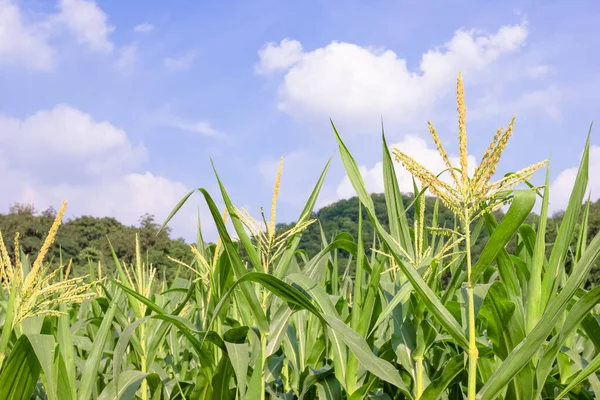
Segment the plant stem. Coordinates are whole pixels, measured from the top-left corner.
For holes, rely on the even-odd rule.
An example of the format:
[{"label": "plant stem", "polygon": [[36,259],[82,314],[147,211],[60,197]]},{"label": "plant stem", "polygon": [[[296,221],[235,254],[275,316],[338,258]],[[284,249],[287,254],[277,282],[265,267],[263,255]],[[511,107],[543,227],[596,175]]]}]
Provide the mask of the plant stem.
[{"label": "plant stem", "polygon": [[[266,351],[267,339],[270,332],[265,332],[261,337],[261,351],[260,356],[261,354],[262,371],[260,396],[260,400],[265,400],[265,391],[266,369]],[[263,288],[263,293],[262,305],[263,311],[266,316],[267,306],[267,294],[268,296],[267,290]]]},{"label": "plant stem", "polygon": [[266,334],[261,335],[261,355],[262,371],[260,396],[260,400],[265,400],[265,390],[266,368],[266,364],[265,360],[266,348],[268,333],[264,333]]},{"label": "plant stem", "polygon": [[476,345],[475,318],[474,301],[474,283],[471,278],[471,254],[470,231],[470,227],[469,223],[470,219],[469,210],[465,206],[464,213],[464,228],[466,247],[467,271],[467,284],[468,306],[468,324],[469,346],[469,358],[468,381],[468,400],[475,400],[476,396],[477,364],[478,352]]},{"label": "plant stem", "polygon": [[415,399],[418,400],[420,399],[423,392],[423,358],[423,356],[416,357],[416,386]]},{"label": "plant stem", "polygon": [[[140,345],[142,350],[141,361],[141,372],[145,373],[147,372],[146,363],[147,362],[146,357],[146,350],[145,333],[145,329],[143,321],[140,327]],[[147,397],[148,391],[147,382],[145,378],[141,384],[141,392],[143,400],[147,400],[148,396]]]}]

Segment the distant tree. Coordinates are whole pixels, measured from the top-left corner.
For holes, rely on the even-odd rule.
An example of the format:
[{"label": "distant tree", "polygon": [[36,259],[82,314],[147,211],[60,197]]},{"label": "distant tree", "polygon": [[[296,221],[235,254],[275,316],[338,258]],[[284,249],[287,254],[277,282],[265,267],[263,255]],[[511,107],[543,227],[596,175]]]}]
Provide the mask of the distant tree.
[{"label": "distant tree", "polygon": [[9,214],[26,215],[34,215],[36,214],[36,210],[33,204],[14,202],[9,208]]},{"label": "distant tree", "polygon": [[41,215],[44,218],[52,219],[52,220],[56,217],[57,213],[55,209],[51,206],[50,207],[42,212]]}]

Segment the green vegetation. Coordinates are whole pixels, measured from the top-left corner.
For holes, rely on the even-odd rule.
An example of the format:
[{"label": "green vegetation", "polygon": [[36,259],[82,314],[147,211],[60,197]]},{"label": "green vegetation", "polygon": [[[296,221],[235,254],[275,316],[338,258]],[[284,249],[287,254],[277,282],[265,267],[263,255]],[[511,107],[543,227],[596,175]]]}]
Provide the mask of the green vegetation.
[{"label": "green vegetation", "polygon": [[[382,134],[384,194],[372,197],[367,192],[354,160],[334,126],[343,164],[360,201],[356,206],[356,220],[340,218],[334,223],[356,228],[354,236],[342,230],[331,235],[319,229],[319,247],[300,250],[301,238],[320,226],[310,217],[328,168],[327,164],[295,225],[276,228],[275,217],[281,170],[277,175],[270,215],[256,218],[236,208],[219,180],[225,210],[218,210],[211,194],[200,188],[220,235],[216,244],[206,244],[199,229],[198,242],[190,247],[190,261],[166,258],[183,269],[167,280],[147,260],[132,227],[132,260],[121,260],[109,245],[115,273],[99,268],[94,276],[73,276],[68,262],[55,269],[51,245],[58,241],[64,206],[45,217],[48,234],[30,246],[37,254],[30,258],[16,235],[11,253],[0,240],[1,302],[0,399],[86,400],[91,399],[461,399],[599,399],[600,385],[596,371],[600,368],[600,285],[588,291],[584,285],[600,254],[600,234],[592,235],[596,205],[585,203],[589,158],[588,138],[567,210],[560,218],[548,218],[548,173],[543,187],[515,190],[512,186],[527,181],[545,162],[506,175],[497,182],[490,182],[513,127],[498,132],[473,176],[465,175],[466,141],[461,77],[458,85],[460,169],[448,164],[452,185],[427,171],[396,148],[392,153],[422,185],[411,198],[400,195],[393,160]],[[539,217],[530,215],[536,201],[543,202]],[[191,195],[192,191],[177,205],[165,225]],[[227,232],[224,219],[230,218],[235,232]],[[445,154],[434,129],[430,127],[441,154]],[[497,212],[502,204],[510,205],[505,215]]]},{"label": "green vegetation", "polygon": [[[90,266],[96,271],[98,261],[107,275],[112,275],[117,270],[111,254],[111,243],[119,260],[128,264],[133,263],[135,256],[135,235],[138,234],[144,260],[155,267],[161,275],[166,274],[167,278],[173,278],[178,269],[168,256],[189,263],[194,256],[183,239],[171,240],[169,227],[159,232],[160,225],[156,223],[153,215],[143,215],[140,219],[137,227],[123,225],[115,219],[110,217],[98,218],[87,216],[78,217],[63,223],[55,239],[54,246],[49,250],[48,261],[55,267],[59,267],[62,260],[66,263],[72,260],[72,273],[77,276],[90,273]],[[5,238],[14,238],[16,233],[20,233],[20,244],[24,253],[36,257],[44,241],[46,235],[56,215],[56,211],[51,208],[38,214],[32,205],[16,203],[10,207],[9,213],[5,215],[0,214],[0,230]],[[6,245],[10,253],[14,253],[14,244],[12,241]]]},{"label": "green vegetation", "polygon": [[[319,222],[309,226],[302,235],[299,246],[300,249],[306,251],[308,257],[312,258],[322,249],[321,229],[326,238],[330,239],[343,232],[349,233],[352,237],[357,238],[359,217],[359,201],[357,196],[349,199],[341,200],[324,207],[313,213],[312,218]],[[600,230],[600,199],[589,204],[588,220],[587,224],[589,237],[594,237]],[[387,231],[389,229],[388,212],[384,194],[371,194],[377,218]],[[546,240],[549,244],[554,243],[563,217],[564,212],[558,212],[547,220]],[[441,202],[438,206],[437,220],[439,226],[454,226],[454,215]],[[471,244],[472,259],[477,260],[488,239],[488,233],[484,226],[475,243]],[[367,214],[363,208],[362,213],[363,239],[366,244],[372,244],[375,233]],[[425,225],[432,226],[433,212],[436,201],[434,197],[426,196]],[[600,265],[595,264],[590,273],[585,285],[588,289],[597,286],[600,279]],[[350,262],[350,270],[354,271],[354,262],[348,253],[342,250],[337,255],[338,263],[343,269]],[[408,208],[405,213],[409,226],[414,225],[414,208]],[[539,223],[539,216],[532,212],[525,221],[529,226]],[[413,197],[412,193],[402,193],[402,202],[407,205],[411,204]],[[296,224],[292,223],[286,224],[282,223],[277,225],[277,230],[289,230]],[[505,214],[499,210],[494,212],[495,219],[501,220]],[[508,251],[514,251],[515,240],[511,240],[508,245]],[[572,260],[572,253],[567,253],[567,263],[569,267]],[[365,249],[365,253],[370,257],[371,249],[369,245]],[[577,237],[573,237],[571,247],[575,248]],[[546,252],[548,257],[552,248],[548,244]],[[580,230],[580,219],[575,231]]]}]

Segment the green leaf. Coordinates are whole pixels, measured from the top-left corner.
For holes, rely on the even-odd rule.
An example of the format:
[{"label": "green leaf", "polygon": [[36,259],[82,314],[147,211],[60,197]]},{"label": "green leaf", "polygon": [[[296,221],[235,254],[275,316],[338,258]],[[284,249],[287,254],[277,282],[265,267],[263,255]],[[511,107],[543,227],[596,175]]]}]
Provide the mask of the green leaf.
[{"label": "green leaf", "polygon": [[329,376],[323,380],[316,382],[318,390],[319,399],[333,400],[337,400],[343,398],[342,393],[342,389],[340,384],[334,376]]},{"label": "green leaf", "polygon": [[[290,281],[297,284],[307,291],[326,315],[336,318],[340,318],[329,296],[322,286],[318,285],[310,278],[302,274],[291,274],[286,278]],[[330,332],[330,338],[332,345],[332,351],[333,355],[332,359],[334,366],[334,371],[337,378],[340,383],[345,384],[345,378],[347,374],[347,352],[343,341],[338,332],[329,327],[327,332]]]},{"label": "green leaf", "polygon": [[29,400],[33,393],[41,372],[41,366],[29,341],[26,335],[22,335],[16,342],[5,363],[0,374],[0,399],[11,400]]},{"label": "green leaf", "polygon": [[65,374],[58,374],[62,378],[66,379],[68,383],[68,387],[70,391],[70,398],[75,399],[77,398],[76,391],[76,379],[75,358],[75,354],[71,331],[70,330],[70,322],[66,304],[61,304],[59,310],[65,314],[58,316],[57,338],[61,355],[61,361],[65,369]]},{"label": "green leaf", "polygon": [[162,390],[162,383],[159,375],[154,373],[150,374],[134,370],[125,370],[119,376],[119,386],[117,390],[116,380],[111,381],[104,389],[97,399],[100,400],[132,400],[136,398],[136,393],[144,380],[148,381],[152,393]]},{"label": "green leaf", "polygon": [[[116,265],[119,276],[120,281],[126,286],[131,289],[128,277],[125,270],[121,264],[111,243],[107,235],[106,236],[114,263]],[[132,300],[128,295],[128,300],[130,301],[130,305],[133,310],[138,317],[139,318],[143,317],[141,314],[141,310],[139,304]]]},{"label": "green leaf", "polygon": [[165,228],[168,223],[177,213],[180,209],[191,196],[195,191],[196,190],[192,190],[183,197],[177,204],[168,216],[160,228],[157,232],[157,235]]},{"label": "green leaf", "polygon": [[400,389],[408,398],[413,399],[409,389],[401,378],[398,372],[392,364],[378,357],[373,353],[364,339],[356,332],[337,318],[325,315],[324,317],[330,327],[339,335],[342,340],[365,368],[371,373],[383,380],[390,383]]},{"label": "green leaf", "polygon": [[412,242],[408,222],[406,216],[402,197],[397,178],[395,169],[385,137],[382,124],[382,143],[383,165],[384,190],[386,201],[386,205],[388,212],[388,216],[391,235],[405,248],[408,254],[413,254]]},{"label": "green leaf", "polygon": [[[166,321],[177,328],[189,341],[199,357],[202,367],[210,370],[214,369],[214,362],[205,349],[202,342],[197,339],[195,335],[199,332],[190,327],[190,322],[173,315],[169,315],[153,302],[136,292],[117,282],[113,282],[129,295],[135,298],[157,313],[158,315],[151,316],[151,318]],[[126,328],[123,335],[124,345],[126,345],[132,332],[144,320],[138,320]],[[206,331],[204,338],[211,340],[211,332]],[[212,335],[216,335],[213,331]],[[224,345],[219,346],[224,348]]]},{"label": "green leaf", "polygon": [[1,368],[6,357],[6,353],[9,341],[13,330],[14,318],[16,302],[16,297],[18,289],[16,288],[17,280],[13,280],[11,288],[9,292],[8,301],[6,307],[4,322],[2,329],[2,333],[0,341],[0,366]]},{"label": "green leaf", "polygon": [[600,354],[599,354],[580,372],[579,372],[556,398],[559,399],[564,397],[570,391],[582,382],[592,374],[596,372],[596,371],[600,369]]},{"label": "green leaf", "polygon": [[329,366],[327,366],[318,370],[315,370],[309,367],[309,371],[307,376],[302,383],[302,389],[298,398],[298,400],[303,400],[306,395],[311,388],[317,383],[330,377],[334,377],[334,370]]},{"label": "green leaf", "polygon": [[[288,244],[280,259],[274,272],[275,276],[281,279],[285,275],[287,274],[289,264],[300,243],[302,232],[298,232],[288,239]],[[297,221],[304,221],[309,219],[316,203],[327,173],[331,161],[331,157],[326,164],[320,176],[318,181],[310,195]]]},{"label": "green leaf", "polygon": [[[536,196],[534,191],[528,190],[515,190],[513,201],[508,211],[498,226],[489,239],[478,260],[472,269],[472,273],[471,277],[473,282],[477,282],[487,268],[504,248],[530,213],[535,203]],[[466,273],[463,273],[461,281],[466,281]]]},{"label": "green leaf", "polygon": [[487,324],[487,333],[489,338],[492,342],[495,354],[502,360],[506,358],[508,354],[514,347],[512,340],[511,333],[507,328],[511,318],[515,310],[515,304],[509,298],[505,285],[501,281],[496,281],[490,287],[484,300],[479,313],[480,317],[486,320]]},{"label": "green leaf", "polygon": [[[253,267],[257,270],[262,270],[262,264],[258,253],[246,231],[244,226],[238,215],[216,170],[216,168],[211,158],[211,164],[219,185],[222,197],[229,214],[230,219],[238,237],[248,256]],[[220,221],[224,228],[224,225],[218,212],[217,213],[218,218],[215,217],[215,213],[211,209],[211,214],[213,214],[213,219]],[[207,197],[209,194],[202,189],[199,190]],[[221,232],[223,229],[219,229],[219,236],[223,239]]]},{"label": "green leaf", "polygon": [[78,396],[79,400],[87,400],[91,398],[94,387],[95,387],[100,363],[106,343],[109,338],[114,317],[120,298],[120,293],[116,293],[108,309],[104,315],[99,329],[90,352],[85,363],[80,380]]},{"label": "green leaf", "polygon": [[420,397],[421,400],[436,400],[441,398],[444,391],[457,375],[465,369],[464,355],[460,354],[450,359],[444,366],[440,375],[432,380]]},{"label": "green leaf", "polygon": [[574,185],[567,208],[562,218],[558,233],[553,246],[549,261],[542,280],[542,297],[541,306],[543,311],[556,294],[558,286],[558,278],[561,266],[563,265],[569,248],[580,213],[588,182],[589,154],[590,140],[592,125],[590,125],[587,139]]},{"label": "green leaf", "polygon": [[[39,362],[43,372],[43,381],[46,388],[46,391],[50,400],[58,400],[57,373],[56,375],[54,360],[55,360],[56,344],[54,337],[52,335],[42,334],[26,334]],[[62,394],[69,396],[71,392]],[[65,399],[63,396],[60,400]]]},{"label": "green leaf", "polygon": [[600,286],[597,287],[583,295],[571,308],[568,313],[564,323],[558,335],[554,336],[550,342],[545,348],[545,350],[536,368],[536,373],[538,388],[537,392],[539,396],[555,361],[565,341],[580,325],[586,316],[592,316],[590,312],[600,301]]},{"label": "green leaf", "polygon": [[399,291],[394,296],[383,309],[379,315],[370,332],[368,336],[371,336],[377,327],[382,323],[387,320],[389,316],[398,305],[401,301],[406,300],[412,289],[412,287],[409,282],[401,287]]},{"label": "green leaf", "polygon": [[321,312],[310,300],[299,291],[287,283],[271,275],[259,272],[249,272],[244,275],[235,282],[223,296],[216,306],[212,319],[208,327],[212,327],[215,319],[221,309],[229,296],[237,286],[245,282],[255,282],[260,284],[278,297],[287,302],[291,305],[300,307],[309,311],[322,320]]},{"label": "green leaf", "polygon": [[[225,225],[215,204],[208,192],[203,189],[198,189],[204,196],[207,203],[216,226],[220,237],[232,264],[235,276],[238,281],[246,274],[248,273],[245,268],[234,245],[232,240],[227,231]],[[266,334],[269,330],[269,326],[256,294],[249,285],[240,285],[242,293],[246,303],[250,308],[255,318],[260,331]],[[234,217],[235,212],[232,205],[232,210],[229,210],[233,221],[236,221],[237,215]],[[219,313],[215,312],[213,318]],[[241,235],[239,240],[242,240]]]},{"label": "green leaf", "polygon": [[237,382],[236,386],[238,391],[240,400],[245,399],[247,377],[249,362],[249,346],[246,340],[249,327],[244,326],[243,327],[233,328],[227,331],[223,336],[224,341],[227,348],[228,354]]},{"label": "green leaf", "polygon": [[232,398],[229,388],[229,384],[234,375],[234,370],[231,363],[229,359],[223,356],[219,362],[212,378],[212,383],[213,393],[211,398],[215,400],[231,400]]},{"label": "green leaf", "polygon": [[266,345],[265,356],[267,357],[277,351],[285,335],[289,319],[294,311],[288,305],[284,303],[279,308],[271,320],[270,329],[267,346]]}]

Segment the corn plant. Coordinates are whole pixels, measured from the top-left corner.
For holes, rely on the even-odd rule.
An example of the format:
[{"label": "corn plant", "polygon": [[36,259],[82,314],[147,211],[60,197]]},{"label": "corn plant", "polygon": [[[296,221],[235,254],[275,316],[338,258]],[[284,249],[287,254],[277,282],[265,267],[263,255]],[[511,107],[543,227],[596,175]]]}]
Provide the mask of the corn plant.
[{"label": "corn plant", "polygon": [[[211,194],[199,188],[218,232],[216,244],[205,243],[199,217],[197,242],[190,246],[195,258],[190,264],[172,258],[173,267],[192,272],[191,278],[178,274],[170,282],[161,278],[143,256],[137,240],[134,265],[123,263],[114,252],[115,276],[92,264],[89,276],[69,278],[71,263],[56,265],[44,260],[65,211],[62,207],[35,262],[19,251],[18,238],[12,258],[0,239],[0,267],[1,275],[0,398],[5,399],[305,399],[590,399],[600,397],[600,350],[599,287],[586,291],[582,285],[600,253],[600,237],[588,238],[589,203],[585,203],[589,158],[589,137],[584,149],[575,184],[555,241],[548,244],[549,164],[544,161],[492,181],[501,155],[514,131],[514,120],[496,133],[473,174],[468,174],[466,120],[462,78],[459,74],[457,90],[460,165],[452,166],[434,126],[428,127],[447,168],[441,175],[426,170],[400,148],[390,150],[382,131],[383,176],[388,223],[380,222],[353,157],[332,122],[342,162],[358,197],[358,236],[340,232],[331,238],[321,233],[322,249],[311,258],[299,247],[302,233],[314,220],[310,218],[328,169],[328,161],[292,230],[277,231],[275,224],[280,181],[285,178],[282,161],[275,179],[270,215],[253,216],[235,206],[215,170],[224,209],[220,210]],[[400,162],[415,178],[412,188],[399,188],[394,162]],[[438,215],[441,204],[454,211],[454,224],[441,224]],[[476,260],[471,248],[485,230],[490,237]],[[537,188],[529,183],[535,171],[546,168],[545,183]],[[375,231],[373,242],[364,243],[366,217]],[[542,202],[540,215],[529,219],[537,198]],[[195,191],[184,197],[166,220],[166,224]],[[413,191],[412,199],[405,203],[400,191]],[[433,205],[431,222],[425,219],[427,205]],[[348,263],[340,263],[339,252],[350,254]],[[230,219],[232,232],[224,224]]]}]

